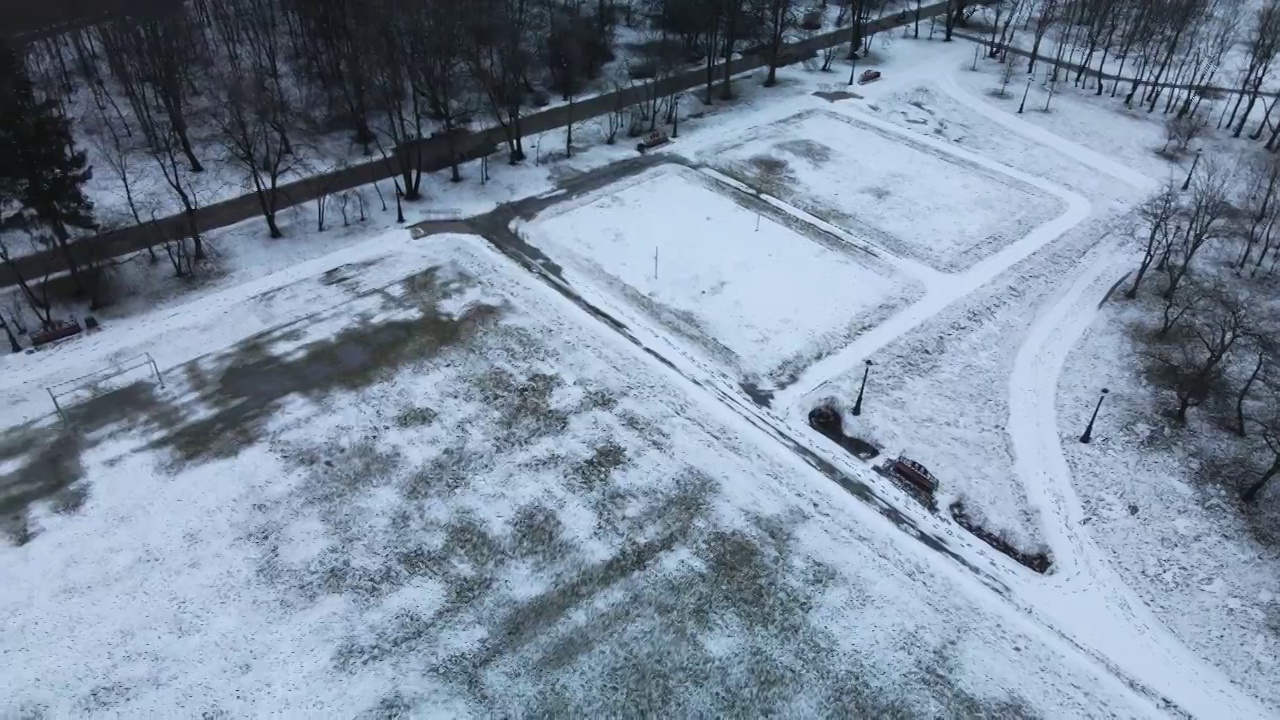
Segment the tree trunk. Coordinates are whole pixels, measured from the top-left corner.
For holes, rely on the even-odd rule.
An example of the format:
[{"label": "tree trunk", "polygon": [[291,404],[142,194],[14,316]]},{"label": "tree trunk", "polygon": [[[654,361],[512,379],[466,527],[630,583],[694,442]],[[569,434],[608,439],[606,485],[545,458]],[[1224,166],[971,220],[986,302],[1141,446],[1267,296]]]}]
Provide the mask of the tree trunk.
[{"label": "tree trunk", "polygon": [[22,351],[21,345],[8,324],[2,315],[0,315],[0,326],[4,331],[11,346],[11,351],[16,354]]},{"label": "tree trunk", "polygon": [[1280,473],[1280,456],[1278,456],[1269,469],[1261,476],[1259,480],[1246,489],[1240,498],[1247,504],[1251,504],[1256,501],[1257,496],[1273,477]]},{"label": "tree trunk", "polygon": [[1185,424],[1186,423],[1188,410],[1190,406],[1190,396],[1185,397],[1179,397],[1179,406],[1176,415],[1178,421]]},{"label": "tree trunk", "polygon": [[1232,133],[1232,138],[1239,138],[1243,131],[1247,119],[1255,105],[1258,97],[1255,91],[1249,94],[1248,101],[1242,114]]},{"label": "tree trunk", "polygon": [[83,280],[79,266],[70,250],[69,235],[64,225],[55,219],[50,225],[55,236],[57,244],[66,263],[67,267],[75,285],[75,293],[77,297],[82,297],[88,294],[88,289]]},{"label": "tree trunk", "polygon": [[193,242],[194,251],[193,256],[194,261],[202,261],[205,257],[203,242],[196,220],[196,214],[194,209],[189,209],[183,213],[187,220],[190,236]]},{"label": "tree trunk", "polygon": [[736,33],[737,14],[739,10],[736,4],[739,0],[730,0],[727,13],[724,46],[724,70],[720,96],[721,100],[729,100],[733,99],[732,86],[732,60],[737,40]]},{"label": "tree trunk", "polygon": [[1235,410],[1237,423],[1236,434],[1241,437],[1245,437],[1247,433],[1246,428],[1246,422],[1243,409],[1243,405],[1245,401],[1253,383],[1257,380],[1262,370],[1266,356],[1264,352],[1259,351],[1254,369],[1244,384],[1237,397]]},{"label": "tree trunk", "polygon": [[1154,258],[1154,253],[1149,254],[1145,254],[1136,275],[1132,286],[1126,293],[1126,297],[1131,300],[1136,298],[1140,285]]}]

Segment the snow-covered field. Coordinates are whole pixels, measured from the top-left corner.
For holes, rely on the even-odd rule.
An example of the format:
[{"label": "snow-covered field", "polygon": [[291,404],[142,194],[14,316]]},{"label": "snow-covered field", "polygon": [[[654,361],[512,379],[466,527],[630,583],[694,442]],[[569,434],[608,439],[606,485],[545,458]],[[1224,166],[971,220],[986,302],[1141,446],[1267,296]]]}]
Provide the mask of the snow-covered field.
[{"label": "snow-covered field", "polygon": [[[471,237],[436,237],[425,247],[389,252],[377,262],[411,274],[294,324],[250,336],[182,367],[165,391],[149,386],[80,415],[79,473],[56,497],[31,504],[31,541],[0,550],[8,578],[0,597],[7,670],[0,678],[4,714],[119,715],[438,712],[485,715],[518,706],[531,713],[826,714],[937,716],[1150,713],[1118,684],[1056,640],[1046,643],[970,598],[964,585],[931,571],[923,547],[887,542],[874,515],[744,423],[713,409],[654,361],[639,361],[629,346],[589,325],[588,317]],[[333,286],[323,273],[247,299],[240,311],[289,313],[310,285]],[[11,430],[48,443],[53,430]],[[20,474],[32,455],[17,453]]]},{"label": "snow-covered field", "polygon": [[[935,717],[1269,717],[1280,707],[1263,614],[1270,560],[1231,561],[1252,550],[1233,535],[1208,543],[1215,519],[1163,500],[1182,523],[1106,512],[1116,473],[1146,459],[1116,434],[1087,447],[1069,441],[1103,376],[1080,370],[1123,360],[1070,355],[1130,259],[1120,243],[1131,209],[1162,181],[1169,163],[1141,164],[1107,146],[1076,143],[986,93],[984,74],[961,71],[969,46],[900,41],[876,51],[885,80],[858,89],[867,99],[829,103],[806,94],[831,76],[787,69],[778,88],[720,107],[661,150],[672,162],[581,193],[547,191],[597,160],[576,160],[487,193],[477,211],[522,194],[543,197],[474,222],[492,238],[389,232],[275,273],[239,269],[192,303],[125,320],[51,351],[4,360],[0,508],[12,545],[0,545],[0,565],[14,578],[0,586],[0,646],[14,671],[0,674],[0,714],[115,715],[426,712],[460,715],[770,714]],[[1053,553],[1052,572],[1039,576],[917,503],[807,426],[806,411],[823,396],[851,401],[867,358],[876,362],[856,432],[923,460],[982,521],[1020,545]],[[147,348],[165,371],[164,389],[146,379],[69,411],[76,433],[61,433],[41,410],[43,386]],[[1165,598],[1140,568],[1183,549],[1196,572],[1168,574]],[[1055,111],[1103,127],[1107,116],[1082,98]],[[791,172],[781,184],[734,167]],[[470,184],[441,190],[465,204]],[[856,187],[888,189],[879,204]],[[517,221],[510,239],[491,223]]]},{"label": "snow-covered field", "polygon": [[868,237],[875,244],[896,255],[918,260],[944,272],[965,269],[1008,245],[1055,211],[1054,202],[1032,188],[924,145],[886,133],[851,116],[835,112],[810,112],[757,130],[754,134],[714,153],[713,164],[737,178],[854,233]]},{"label": "snow-covered field", "polygon": [[681,165],[666,165],[572,202],[559,204],[522,228],[529,239],[558,261],[611,291],[621,301],[636,305],[734,374],[756,384],[763,377],[770,385],[786,383],[815,360],[825,356],[920,295],[923,290],[909,278],[898,276],[875,256],[804,225],[745,194]]}]

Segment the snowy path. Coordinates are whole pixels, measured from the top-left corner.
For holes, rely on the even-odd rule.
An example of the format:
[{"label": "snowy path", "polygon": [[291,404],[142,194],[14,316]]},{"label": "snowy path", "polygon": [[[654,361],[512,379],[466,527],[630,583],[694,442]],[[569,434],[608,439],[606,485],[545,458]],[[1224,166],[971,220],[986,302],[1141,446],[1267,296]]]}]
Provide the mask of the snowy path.
[{"label": "snowy path", "polygon": [[1091,215],[1094,207],[1086,198],[1061,186],[935,139],[928,138],[868,114],[843,107],[842,111],[863,123],[904,138],[913,143],[923,144],[971,163],[1008,176],[1061,200],[1065,207],[1063,214],[1040,225],[1022,238],[963,272],[950,274],[934,271],[924,275],[909,268],[915,264],[898,258],[896,265],[926,282],[926,296],[862,335],[854,342],[810,367],[794,383],[778,394],[778,407],[790,407],[826,383],[861,365],[863,360],[882,348],[902,337],[952,304],[989,283],[1007,270],[1077,226]]},{"label": "snowy path", "polygon": [[[1123,271],[1124,254],[1104,241],[1081,260],[1078,278],[1036,317],[1016,358],[1010,382],[1010,421],[1017,470],[1031,502],[1040,510],[1048,540],[1055,554],[1056,571],[1047,577],[1035,576],[999,559],[978,540],[908,506],[888,512],[871,503],[855,504],[854,515],[869,527],[889,518],[900,527],[914,519],[908,532],[922,541],[904,543],[925,558],[936,559],[927,547],[930,533],[946,533],[945,548],[961,562],[934,562],[936,568],[978,596],[1003,582],[1004,614],[1014,625],[1042,632],[1050,644],[1097,666],[1105,684],[1123,684],[1155,703],[1159,694],[1188,712],[1204,718],[1267,717],[1265,709],[1174,638],[1123,581],[1080,522],[1084,515],[1063,456],[1055,406],[1057,382],[1067,355],[1097,313],[1097,299]],[[786,422],[798,408],[797,401],[972,293],[993,282],[1012,267],[1077,227],[1095,211],[1088,199],[1058,185],[852,109],[847,104],[835,107],[862,122],[1012,177],[1064,201],[1064,212],[965,272],[950,275],[904,259],[896,267],[926,285],[927,295],[816,365],[777,398],[778,415],[746,401],[734,383],[694,357],[682,354],[665,332],[652,330],[645,319],[588,288],[564,288],[565,296],[617,326],[613,328],[644,350],[646,361],[692,383],[696,394],[718,417],[752,435],[782,442],[816,468],[819,461],[856,477],[866,469],[809,441],[807,425]],[[423,254],[413,242],[389,246],[385,236],[169,313],[140,340],[133,333],[96,336],[94,352],[56,358],[33,356],[23,382],[0,385],[0,399],[34,398],[23,411],[45,413],[36,379],[89,366],[84,356],[119,356],[141,347],[160,348],[156,358],[166,367],[185,361],[175,335],[205,333],[223,339],[282,321],[276,313],[246,318],[234,313],[247,299],[333,267],[334,262],[381,262],[359,275],[364,286],[386,273],[403,275],[404,263]],[[958,102],[1006,128],[1146,192],[1159,184],[1100,154],[1023,121],[961,89],[952,76],[943,71],[939,84]],[[338,286],[306,284],[307,306],[310,311],[345,301],[348,291]],[[767,200],[785,212],[832,232],[832,227],[788,205]],[[744,124],[795,112],[789,106],[739,121]],[[563,283],[544,274],[534,261],[527,267],[554,287]]]},{"label": "snowy path", "polygon": [[[1203,661],[1172,635],[1123,581],[1080,522],[1084,518],[1060,444],[1055,402],[1057,385],[1066,356],[1098,312],[1098,301],[1123,271],[1127,257],[1105,240],[1081,261],[1079,278],[1035,321],[1019,351],[1010,383],[1010,421],[1017,472],[1031,501],[1039,509],[1057,567],[1047,579],[1018,574],[1012,589],[1036,618],[1077,641],[1116,672],[1150,688],[1185,711],[1200,717],[1265,717],[1269,714],[1257,701],[1231,684],[1225,674]],[[1035,229],[1023,239],[963,273],[930,277],[926,296],[812,368],[780,395],[776,406],[794,420],[804,415],[800,400],[976,290],[1082,223],[1095,209],[1087,199],[1057,185],[940,143],[944,150],[1012,176],[1066,201],[1065,213]],[[1145,194],[1158,190],[1158,182],[1104,155],[1024,121],[962,89],[950,72],[939,73],[941,88],[957,102],[1014,133],[1062,153]],[[842,107],[859,120],[905,136],[911,131]]]},{"label": "snowy path", "polygon": [[945,92],[959,103],[1007,129],[1037,143],[1054,149],[1084,164],[1145,192],[1153,192],[1160,186],[1156,181],[1100,153],[1078,143],[1066,140],[1029,122],[1024,121],[962,89],[955,79],[953,72],[945,72],[938,75],[939,84]]},{"label": "snowy path", "polygon": [[1200,717],[1266,717],[1266,710],[1231,684],[1225,675],[1194,655],[1160,623],[1119,576],[1081,523],[1084,516],[1062,448],[1055,403],[1058,380],[1067,356],[1098,312],[1098,301],[1123,271],[1127,255],[1111,245],[1102,245],[1085,257],[1082,273],[1059,300],[1037,318],[1017,356],[1010,384],[1010,429],[1017,470],[1032,503],[1040,509],[1048,542],[1054,551],[1056,570],[1034,588],[1036,608],[1058,620],[1071,635],[1098,651],[1144,683],[1157,688],[1184,709]]},{"label": "snowy path", "polygon": [[[1067,356],[1098,313],[1098,301],[1127,265],[1128,254],[1106,241],[1085,257],[1080,275],[1052,307],[1040,312],[1017,355],[1009,386],[1010,430],[1016,469],[1031,502],[1038,507],[1056,565],[1054,573],[1031,587],[1037,609],[1055,618],[1069,634],[1109,658],[1131,676],[1160,691],[1186,711],[1200,717],[1265,717],[1270,714],[1255,700],[1232,685],[1226,675],[1199,658],[1168,631],[1121,578],[1083,525],[1084,515],[1062,448],[1055,404],[1058,382]],[[1154,191],[1159,183],[1100,154],[1022,121],[962,90],[950,73],[943,73],[942,86],[954,99],[1014,132],[1062,152],[1099,171],[1146,192]]]}]

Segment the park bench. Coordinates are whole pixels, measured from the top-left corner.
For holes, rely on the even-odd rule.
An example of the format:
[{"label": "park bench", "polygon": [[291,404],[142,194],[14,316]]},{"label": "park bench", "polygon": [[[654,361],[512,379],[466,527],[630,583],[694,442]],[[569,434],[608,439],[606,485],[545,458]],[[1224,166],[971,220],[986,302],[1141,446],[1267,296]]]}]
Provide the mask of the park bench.
[{"label": "park bench", "polygon": [[647,134],[637,145],[637,151],[643,154],[649,149],[662,145],[670,141],[670,139],[666,132],[661,130],[656,130]]},{"label": "park bench", "polygon": [[81,328],[78,323],[66,321],[62,321],[49,328],[34,332],[30,335],[33,349],[81,333]]}]

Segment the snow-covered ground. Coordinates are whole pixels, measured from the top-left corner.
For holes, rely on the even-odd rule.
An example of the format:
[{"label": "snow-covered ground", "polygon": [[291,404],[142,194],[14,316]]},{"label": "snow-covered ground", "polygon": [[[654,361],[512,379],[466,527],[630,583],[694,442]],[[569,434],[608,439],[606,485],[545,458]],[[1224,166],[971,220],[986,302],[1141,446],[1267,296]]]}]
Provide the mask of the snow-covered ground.
[{"label": "snow-covered ground", "polygon": [[[930,569],[924,547],[885,540],[875,515],[740,420],[707,404],[656,362],[639,360],[630,347],[472,237],[440,237],[385,251],[375,264],[411,274],[298,323],[250,336],[185,366],[168,388],[80,419],[87,429],[76,503],[32,509],[33,541],[0,550],[8,575],[0,600],[7,670],[0,679],[5,714],[117,715],[440,712],[484,715],[512,707],[555,714],[655,712],[970,716],[981,713],[1151,716],[1153,708],[1056,638],[1043,639],[972,598],[961,582]],[[307,310],[310,287],[332,287],[332,276],[290,276],[280,290],[243,299],[243,314],[277,313],[281,321]],[[359,278],[364,252],[330,258]]]},{"label": "snow-covered ground", "polygon": [[[1222,433],[1197,415],[1186,433],[1170,427],[1159,412],[1170,407],[1171,396],[1152,389],[1143,376],[1143,365],[1129,327],[1154,311],[1119,298],[1100,313],[1068,357],[1059,389],[1058,412],[1064,434],[1063,445],[1091,532],[1106,549],[1125,580],[1172,630],[1200,653],[1234,669],[1233,678],[1256,694],[1276,698],[1280,659],[1276,634],[1280,627],[1280,549],[1262,544],[1241,516],[1236,493],[1200,478],[1210,474],[1190,445],[1200,441],[1194,436]],[[1088,418],[1099,386],[1111,389],[1092,445],[1071,442]],[[1244,465],[1223,447],[1220,473],[1240,472]]]},{"label": "snow-covered ground", "polygon": [[1052,199],[999,173],[994,173],[927,145],[916,145],[899,135],[890,135],[849,115],[836,112],[813,112],[760,128],[746,138],[734,138],[733,145],[708,153],[712,163],[731,175],[852,232],[869,236],[873,242],[896,255],[921,261],[941,271],[965,269],[1025,235],[1030,228],[1056,211]]},{"label": "snow-covered ground", "polygon": [[[1227,646],[1251,628],[1201,602],[1199,623],[1171,618],[1173,598],[1158,601],[1116,554],[1116,533],[1094,533],[1092,485],[1071,436],[1100,379],[1062,373],[1067,358],[1130,260],[1118,245],[1128,212],[1167,175],[1166,163],[1145,167],[1105,145],[1075,143],[986,93],[982,74],[965,73],[967,45],[898,41],[876,52],[884,80],[858,89],[867,99],[828,103],[807,94],[833,76],[788,69],[769,93],[754,93],[680,129],[671,164],[558,204],[550,187],[577,172],[535,172],[513,195],[544,194],[547,210],[516,225],[527,251],[493,240],[517,265],[474,237],[390,233],[234,287],[229,279],[187,306],[119,322],[100,334],[3,364],[6,433],[0,451],[6,530],[26,544],[0,547],[0,561],[16,578],[0,590],[1,643],[19,671],[0,677],[7,710],[113,714],[423,711],[487,715],[517,706],[551,714],[849,714],[863,716],[1274,716],[1279,699],[1262,663],[1245,683]],[[863,133],[882,173],[927,157],[963,187],[995,181],[1043,210],[955,267],[929,268],[910,245],[881,242],[886,230],[792,204],[786,189],[706,168],[731,153],[782,156],[785,128],[820,119],[821,144],[858,159],[836,131]],[[866,359],[876,362],[857,431],[927,462],[954,496],[1011,539],[1053,552],[1051,573],[1036,575],[920,505],[806,426],[806,411],[825,395],[850,400]],[[37,409],[43,384],[131,355],[146,344],[160,357],[166,388],[144,381],[70,411],[81,436],[59,434]],[[741,375],[777,367],[799,343],[835,343],[776,387],[740,388]],[[797,146],[790,163],[819,196],[844,175],[806,164],[813,148]],[[890,218],[896,238],[941,231],[937,214],[907,210]],[[1126,553],[1157,558],[1174,535],[1125,529]],[[730,363],[671,328],[657,301],[734,357]],[[941,212],[967,213],[964,197],[921,197]],[[954,259],[965,251],[949,233],[935,245]],[[915,181],[939,195],[953,187],[930,176]],[[1107,124],[1082,98],[1084,122]],[[766,137],[759,151],[734,149]]]},{"label": "snow-covered ground", "polygon": [[523,227],[528,238],[557,261],[615,292],[623,301],[636,304],[733,373],[755,384],[763,378],[768,385],[785,381],[922,294],[918,284],[897,275],[874,255],[815,231],[747,195],[683,166],[668,164],[575,201],[560,204]]},{"label": "snow-covered ground", "polygon": [[[1082,511],[1076,522],[1086,522],[1108,561],[1115,564],[1119,576],[1176,636],[1219,667],[1231,668],[1231,679],[1274,705],[1280,702],[1276,653],[1280,558],[1275,548],[1260,545],[1221,488],[1196,482],[1200,463],[1152,423],[1150,413],[1162,405],[1147,384],[1127,329],[1136,311],[1113,303],[1078,339],[1057,384],[1056,408],[1063,449]],[[1184,178],[1189,157],[1178,166],[1155,152],[1163,143],[1160,120],[1072,90],[1055,94],[1051,113],[1029,111],[1018,117],[1055,134],[1078,138],[1158,183],[1169,176]],[[1090,446],[1076,442],[1103,386],[1112,390],[1104,420],[1108,429]],[[1108,288],[1134,267],[1137,259],[1123,254],[1093,283],[1094,305]],[[949,77],[976,95],[996,81],[989,66],[986,73],[957,72]],[[1204,137],[1202,145],[1215,152],[1239,152],[1221,134]],[[1012,114],[1018,101],[987,96],[988,103]],[[1043,89],[1034,85],[1028,107],[1044,99]],[[1114,225],[1122,237],[1130,220],[1123,219]]]}]

